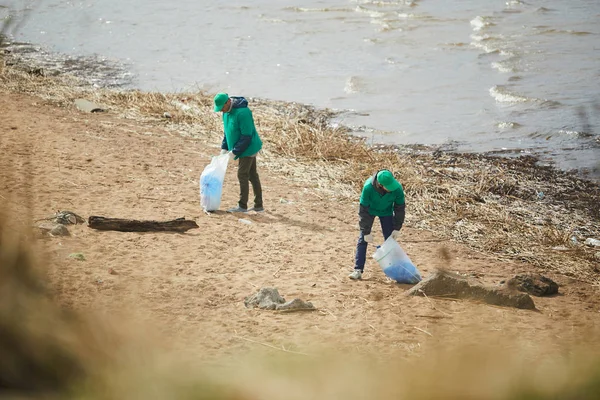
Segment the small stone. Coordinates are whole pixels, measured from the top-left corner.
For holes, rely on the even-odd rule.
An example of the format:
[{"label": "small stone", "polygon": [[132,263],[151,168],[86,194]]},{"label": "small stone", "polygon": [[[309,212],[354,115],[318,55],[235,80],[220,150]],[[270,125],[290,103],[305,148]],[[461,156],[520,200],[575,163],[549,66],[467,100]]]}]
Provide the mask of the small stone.
[{"label": "small stone", "polygon": [[171,119],[172,117],[170,113],[166,112],[163,113],[163,118]]},{"label": "small stone", "polygon": [[41,235],[46,236],[53,236],[51,237],[60,236],[70,236],[70,233],[67,228],[63,225],[59,223],[48,222],[44,222],[37,226]]},{"label": "small stone", "polygon": [[540,297],[553,295],[558,293],[558,284],[549,278],[546,277],[539,274],[521,274],[514,277],[507,282],[505,286]]},{"label": "small stone", "polygon": [[70,232],[68,230],[65,225],[59,224],[55,224],[53,228],[48,233],[52,236],[70,236]]}]

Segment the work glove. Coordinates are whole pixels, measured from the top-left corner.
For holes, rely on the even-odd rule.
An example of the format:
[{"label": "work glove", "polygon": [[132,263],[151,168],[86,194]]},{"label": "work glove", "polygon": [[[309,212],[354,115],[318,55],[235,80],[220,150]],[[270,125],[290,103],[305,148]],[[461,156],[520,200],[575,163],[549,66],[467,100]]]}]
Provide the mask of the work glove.
[{"label": "work glove", "polygon": [[400,234],[400,230],[395,230],[391,233],[391,237],[396,240],[399,238]]},{"label": "work glove", "polygon": [[234,160],[235,156],[235,155],[232,150],[231,152],[230,150],[229,155],[230,160]]},{"label": "work glove", "polygon": [[222,155],[228,153],[228,150],[222,149],[221,148],[220,155]]},{"label": "work glove", "polygon": [[372,234],[367,234],[369,235],[364,235],[363,240],[368,243],[372,243],[374,239],[373,238]]}]

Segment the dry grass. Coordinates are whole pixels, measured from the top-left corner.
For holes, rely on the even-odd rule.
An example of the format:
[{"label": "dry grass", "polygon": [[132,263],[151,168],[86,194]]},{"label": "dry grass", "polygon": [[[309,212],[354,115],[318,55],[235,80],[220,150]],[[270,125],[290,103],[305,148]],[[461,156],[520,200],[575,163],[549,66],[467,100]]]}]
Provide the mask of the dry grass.
[{"label": "dry grass", "polygon": [[[270,102],[253,98],[251,105],[264,143],[264,164],[351,207],[350,202],[356,202],[364,180],[378,169],[389,168],[403,184],[407,197],[407,225],[430,230],[440,237],[460,241],[475,249],[509,259],[528,262],[552,273],[563,274],[590,282],[599,282],[599,262],[595,250],[582,244],[587,237],[600,238],[600,185],[584,181],[568,174],[535,165],[535,160],[530,157],[514,159],[492,158],[476,155],[421,151],[415,148],[371,148],[362,141],[349,135],[344,128],[332,128],[326,123],[331,113],[292,103]],[[168,94],[92,89],[69,78],[43,78],[12,68],[5,68],[0,77],[0,90],[7,92],[28,93],[65,107],[71,107],[74,99],[82,97],[107,105],[110,111],[143,124],[161,124],[171,131],[219,144],[222,129],[219,117],[212,111],[210,95],[202,92]],[[162,117],[168,112],[170,118]]]}]

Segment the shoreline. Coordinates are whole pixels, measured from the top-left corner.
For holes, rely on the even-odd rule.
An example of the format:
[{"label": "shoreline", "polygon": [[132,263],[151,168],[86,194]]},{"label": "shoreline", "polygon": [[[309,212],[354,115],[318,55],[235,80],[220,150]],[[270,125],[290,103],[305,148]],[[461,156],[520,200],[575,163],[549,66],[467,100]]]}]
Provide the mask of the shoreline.
[{"label": "shoreline", "polygon": [[[51,61],[25,58],[18,52],[11,51],[3,57],[7,60],[11,60],[9,66],[35,75],[51,77],[71,76],[78,80],[82,86],[88,85],[99,89],[116,90],[126,92],[147,92],[134,88],[123,88],[133,84],[130,80],[132,75],[121,64],[113,63],[101,57],[70,57],[51,53],[47,54]],[[371,143],[370,148],[398,151],[418,151],[428,153],[443,152],[466,158],[475,157],[485,157],[492,161],[497,158],[512,159],[524,157],[534,159],[540,168],[545,170],[549,168],[555,170],[557,174],[564,173],[600,186],[600,164],[580,169],[563,169],[555,167],[552,160],[543,160],[539,154],[514,154],[499,150],[494,150],[479,152],[444,150],[445,144],[436,145],[416,144],[404,144],[392,145],[376,143]],[[351,112],[351,110],[335,110],[289,101],[280,101],[251,96],[252,100],[268,107],[272,107],[280,111],[280,115],[302,119],[301,115],[312,115],[321,123],[329,124],[339,115]],[[17,45],[25,53],[40,53],[42,49],[30,43],[12,42],[8,41],[3,45],[4,49],[11,45]],[[354,129],[339,123],[340,128],[344,130],[350,135],[366,142],[369,138],[360,135],[360,130]],[[70,66],[67,72],[52,64],[69,62]],[[164,92],[165,95],[180,93],[184,96],[188,91]],[[374,130],[380,134],[387,134],[392,132]],[[519,152],[524,152],[528,149],[520,149]],[[288,113],[290,108],[294,109],[292,113]]]}]

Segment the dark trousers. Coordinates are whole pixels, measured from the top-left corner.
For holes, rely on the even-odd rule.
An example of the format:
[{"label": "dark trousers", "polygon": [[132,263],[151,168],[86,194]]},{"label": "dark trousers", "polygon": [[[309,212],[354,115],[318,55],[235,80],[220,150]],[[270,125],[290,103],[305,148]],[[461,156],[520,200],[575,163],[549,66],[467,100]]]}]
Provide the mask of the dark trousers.
[{"label": "dark trousers", "polygon": [[254,208],[263,208],[262,191],[261,185],[257,169],[256,155],[251,157],[247,157],[239,158],[238,173],[238,178],[240,186],[240,198],[238,204],[240,208],[248,209],[249,187],[249,183],[251,183],[254,194]]},{"label": "dark trousers", "polygon": [[[361,230],[357,244],[355,259],[355,268],[363,272],[366,259],[366,255],[368,244],[364,239],[365,234]],[[379,218],[383,234],[385,240],[389,237],[393,231],[393,216],[380,216]]]}]

